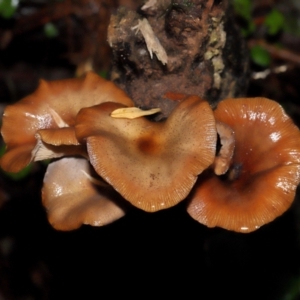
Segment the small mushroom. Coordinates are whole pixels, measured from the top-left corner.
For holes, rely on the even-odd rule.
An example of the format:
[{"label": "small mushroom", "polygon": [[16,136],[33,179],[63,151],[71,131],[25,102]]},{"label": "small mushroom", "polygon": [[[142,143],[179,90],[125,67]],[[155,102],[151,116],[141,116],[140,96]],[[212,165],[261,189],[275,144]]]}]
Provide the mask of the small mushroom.
[{"label": "small mushroom", "polygon": [[217,121],[227,124],[233,129],[235,137],[235,149],[229,169],[224,175],[218,176],[210,169],[201,174],[189,198],[188,213],[196,220],[210,227],[218,226],[230,230],[240,232],[250,232],[255,230],[279,216],[289,208],[294,199],[297,186],[300,180],[300,135],[299,130],[277,102],[264,98],[243,98],[239,99],[228,99],[220,102],[214,113]]},{"label": "small mushroom", "polygon": [[[78,79],[71,79],[52,81],[49,82],[41,80],[39,87],[35,92],[19,101],[15,104],[7,106],[4,112],[3,119],[3,123],[1,132],[7,147],[6,152],[1,160],[1,166],[5,171],[12,172],[18,172],[32,161],[40,160],[47,152],[48,158],[57,157],[61,155],[63,149],[73,153],[82,154],[82,149],[77,147],[79,144],[74,133],[73,127],[77,113],[83,107],[87,107],[108,101],[115,101],[130,106],[133,104],[129,97],[112,83],[100,77],[93,72],[89,72],[85,77]],[[43,151],[43,155],[39,155],[39,151]],[[48,145],[57,146],[52,148]]]},{"label": "small mushroom", "polygon": [[146,211],[152,212],[170,207],[178,203],[186,197],[197,179],[197,175],[213,163],[216,145],[216,128],[213,113],[208,103],[196,96],[189,96],[177,106],[165,122],[152,122],[145,118],[127,119],[116,119],[110,116],[114,110],[125,107],[117,103],[104,103],[97,106],[82,109],[78,114],[75,127],[76,135],[79,141],[86,141],[90,161],[99,175],[116,189],[121,195],[135,206]]},{"label": "small mushroom", "polygon": [[52,163],[48,166],[44,181],[44,185],[42,191],[42,196],[43,204],[46,208],[50,224],[57,230],[72,230],[77,228],[84,224],[88,224],[94,226],[102,226],[110,223],[124,216],[125,214],[126,201],[119,195],[95,173],[87,160],[83,158],[71,157],[66,157]]}]

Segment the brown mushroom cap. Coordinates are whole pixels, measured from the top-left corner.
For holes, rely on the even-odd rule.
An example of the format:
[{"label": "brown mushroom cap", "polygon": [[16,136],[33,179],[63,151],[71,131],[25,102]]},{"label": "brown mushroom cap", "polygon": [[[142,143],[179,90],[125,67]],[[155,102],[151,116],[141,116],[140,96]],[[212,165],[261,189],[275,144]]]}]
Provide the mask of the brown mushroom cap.
[{"label": "brown mushroom cap", "polygon": [[[15,104],[7,106],[4,112],[3,119],[3,123],[1,132],[7,147],[5,155],[1,158],[1,166],[5,171],[16,172],[22,169],[32,160],[36,160],[33,155],[37,152],[35,148],[38,139],[48,144],[57,146],[64,145],[74,146],[78,145],[73,127],[77,113],[83,107],[87,107],[108,101],[115,101],[130,106],[133,104],[129,97],[112,83],[100,77],[93,72],[89,72],[85,77],[78,79],[72,79],[60,80],[49,82],[42,80],[37,90],[32,94],[24,98]],[[75,147],[71,152],[77,152]],[[57,157],[57,154],[52,156]]]},{"label": "brown mushroom cap", "polygon": [[273,220],[289,208],[294,199],[296,189],[300,179],[300,134],[298,129],[279,104],[271,100],[263,98],[250,98],[248,99],[228,99],[220,102],[215,112],[216,120],[225,123],[233,129],[235,136],[235,150],[230,167],[226,174],[222,176],[215,175],[212,170],[208,170],[200,176],[190,197],[190,201],[188,205],[188,212],[193,218],[209,227],[217,226],[239,232],[250,232]]},{"label": "brown mushroom cap", "polygon": [[81,140],[86,139],[90,161],[99,175],[109,183],[126,199],[139,208],[151,212],[170,207],[184,199],[189,193],[199,174],[213,162],[215,154],[216,140],[216,127],[212,111],[208,103],[195,96],[190,96],[178,105],[166,121],[158,123],[151,122],[145,118],[130,119],[114,119],[109,115],[116,109],[123,106],[116,103],[106,103],[89,108],[82,109],[78,114],[75,127],[77,138]]},{"label": "brown mushroom cap", "polygon": [[44,185],[42,191],[42,195],[43,203],[47,211],[49,222],[55,229],[62,230],[72,230],[77,228],[84,224],[88,224],[94,226],[102,226],[110,223],[124,216],[125,212],[126,201],[119,195],[108,185],[104,182],[100,187],[96,181],[101,182],[101,178],[93,179],[91,174],[92,168],[88,161],[84,158],[66,157],[51,163],[48,167],[44,180]]}]

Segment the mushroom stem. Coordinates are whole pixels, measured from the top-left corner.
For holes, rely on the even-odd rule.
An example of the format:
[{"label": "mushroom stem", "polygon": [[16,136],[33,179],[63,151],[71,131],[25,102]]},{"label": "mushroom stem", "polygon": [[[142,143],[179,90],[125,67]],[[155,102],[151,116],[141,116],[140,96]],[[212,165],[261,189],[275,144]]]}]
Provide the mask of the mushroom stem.
[{"label": "mushroom stem", "polygon": [[218,154],[215,159],[213,166],[214,166],[214,171],[216,175],[221,175],[225,174],[228,170],[231,163],[234,151],[235,145],[234,131],[233,131],[231,127],[221,122],[217,121],[216,126],[217,132],[219,136],[221,145],[222,145],[220,150]]}]

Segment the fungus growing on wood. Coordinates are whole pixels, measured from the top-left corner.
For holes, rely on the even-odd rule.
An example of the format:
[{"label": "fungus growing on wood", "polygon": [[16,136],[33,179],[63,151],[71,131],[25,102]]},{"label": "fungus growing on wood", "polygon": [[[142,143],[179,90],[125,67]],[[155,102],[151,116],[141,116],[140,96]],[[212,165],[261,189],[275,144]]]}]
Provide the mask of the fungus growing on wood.
[{"label": "fungus growing on wood", "polygon": [[102,226],[110,223],[124,216],[126,204],[125,200],[97,175],[93,171],[91,166],[87,160],[83,158],[70,157],[66,157],[56,161],[52,162],[47,169],[44,180],[44,185],[42,191],[42,197],[43,203],[47,211],[49,222],[55,229],[62,230],[72,230],[77,228],[84,224],[88,224],[94,226]]},{"label": "fungus growing on wood", "polygon": [[5,171],[12,172],[18,172],[32,161],[72,154],[83,154],[82,146],[80,146],[75,136],[73,127],[77,113],[83,107],[87,107],[108,101],[114,101],[122,103],[129,106],[134,105],[128,96],[112,83],[100,77],[94,73],[90,72],[85,77],[78,79],[71,79],[59,80],[50,82],[42,80],[38,88],[35,92],[19,101],[15,104],[7,106],[4,112],[3,119],[3,123],[1,132],[7,147],[6,152],[1,160],[1,166]]},{"label": "fungus growing on wood", "polygon": [[145,118],[127,119],[117,119],[110,116],[113,111],[124,106],[117,103],[105,103],[92,107],[82,109],[78,114],[75,127],[77,139],[82,142],[86,141],[90,161],[99,175],[110,184],[126,199],[134,205],[146,211],[152,212],[173,206],[185,198],[190,191],[200,173],[212,164],[215,155],[216,139],[216,128],[213,113],[208,103],[196,96],[190,96],[180,103],[165,122],[151,122]]},{"label": "fungus growing on wood", "polygon": [[294,199],[297,186],[300,180],[300,135],[299,130],[277,102],[264,98],[228,99],[220,102],[214,113],[216,120],[226,124],[233,129],[235,137],[235,149],[229,169],[223,176],[218,176],[211,170],[207,170],[200,175],[194,189],[189,198],[188,212],[193,218],[209,227],[217,226],[239,232],[250,232],[271,221],[285,212],[290,206]]}]

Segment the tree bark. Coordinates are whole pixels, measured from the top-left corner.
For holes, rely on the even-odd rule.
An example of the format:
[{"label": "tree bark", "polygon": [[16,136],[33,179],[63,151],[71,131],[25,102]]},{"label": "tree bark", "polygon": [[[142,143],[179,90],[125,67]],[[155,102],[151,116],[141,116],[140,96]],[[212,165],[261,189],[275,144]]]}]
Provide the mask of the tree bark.
[{"label": "tree bark", "polygon": [[230,97],[244,96],[248,82],[248,55],[245,44],[234,21],[233,11],[227,0],[219,1],[215,0],[181,0],[177,1],[165,0],[150,1],[145,4],[135,11],[121,8],[111,18],[108,33],[108,40],[113,52],[113,65],[111,75],[111,79],[131,96],[137,106],[144,108],[160,107],[162,111],[159,119],[167,117],[176,105],[183,98],[182,94],[195,94],[209,101],[212,106],[216,105],[219,100]]}]

